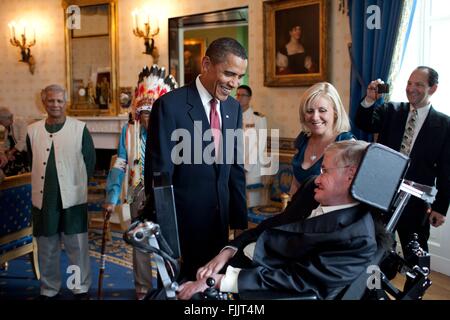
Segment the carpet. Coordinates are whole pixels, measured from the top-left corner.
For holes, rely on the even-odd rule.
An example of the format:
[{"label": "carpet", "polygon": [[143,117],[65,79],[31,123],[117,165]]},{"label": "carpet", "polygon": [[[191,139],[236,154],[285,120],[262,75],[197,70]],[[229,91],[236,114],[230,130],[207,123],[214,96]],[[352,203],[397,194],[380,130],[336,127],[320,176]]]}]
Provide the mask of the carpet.
[{"label": "carpet", "polygon": [[[132,248],[123,241],[121,233],[113,233],[113,237],[112,242],[107,243],[106,250],[106,266],[103,281],[103,300],[134,300],[135,296],[132,266]],[[0,270],[0,299],[27,300],[33,299],[39,295],[39,281],[34,278],[30,259],[26,255],[22,257],[9,261],[8,271]],[[89,232],[89,250],[91,267],[92,281],[91,287],[89,291],[92,299],[97,299],[98,280],[100,260],[101,242],[101,232]],[[61,270],[62,282],[60,294],[62,300],[72,300],[73,296],[70,290],[67,289],[66,284],[67,278],[71,275],[65,272],[69,264],[64,249],[61,252]]]}]

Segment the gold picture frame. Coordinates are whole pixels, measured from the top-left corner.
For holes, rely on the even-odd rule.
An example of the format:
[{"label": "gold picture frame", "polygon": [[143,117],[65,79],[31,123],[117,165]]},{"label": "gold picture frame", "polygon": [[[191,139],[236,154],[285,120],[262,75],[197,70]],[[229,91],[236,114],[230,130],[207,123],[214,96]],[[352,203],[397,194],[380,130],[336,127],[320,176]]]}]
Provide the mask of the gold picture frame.
[{"label": "gold picture frame", "polygon": [[205,54],[206,48],[206,43],[205,39],[193,38],[189,38],[184,40],[184,46],[183,50],[184,60],[184,84],[190,83],[196,79],[197,75],[201,73],[201,62],[202,58]]},{"label": "gold picture frame", "polygon": [[[117,10],[117,0],[62,0],[63,13],[66,25],[65,32],[66,76],[66,83],[68,94],[67,113],[72,116],[116,116],[120,110],[118,100],[118,70],[117,21],[118,17]],[[107,80],[101,82],[103,78]]]},{"label": "gold picture frame", "polygon": [[327,0],[287,0],[289,1],[264,2],[263,6],[264,16],[264,86],[301,86],[310,85],[322,81],[327,81],[328,74],[327,69],[327,23],[328,9]]}]

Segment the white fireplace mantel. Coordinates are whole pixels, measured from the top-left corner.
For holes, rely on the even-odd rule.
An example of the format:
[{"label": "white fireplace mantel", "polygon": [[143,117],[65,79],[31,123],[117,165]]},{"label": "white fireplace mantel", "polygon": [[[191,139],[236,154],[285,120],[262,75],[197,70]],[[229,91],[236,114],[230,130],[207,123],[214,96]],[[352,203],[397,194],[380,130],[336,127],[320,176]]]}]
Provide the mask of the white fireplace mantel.
[{"label": "white fireplace mantel", "polygon": [[94,144],[96,149],[117,149],[118,144],[120,136],[122,126],[126,123],[128,119],[126,115],[125,116],[107,117],[109,116],[95,117],[75,117],[79,120],[85,122],[87,127],[93,138]]}]

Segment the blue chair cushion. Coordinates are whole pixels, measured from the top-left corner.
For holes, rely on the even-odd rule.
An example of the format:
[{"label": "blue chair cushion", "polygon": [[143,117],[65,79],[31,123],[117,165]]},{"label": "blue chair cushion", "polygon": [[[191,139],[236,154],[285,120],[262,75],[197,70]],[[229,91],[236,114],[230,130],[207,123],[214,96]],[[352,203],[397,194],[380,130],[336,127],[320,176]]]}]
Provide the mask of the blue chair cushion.
[{"label": "blue chair cushion", "polygon": [[27,244],[32,243],[32,236],[29,236],[29,235],[16,240],[12,241],[0,246],[0,256],[10,251],[18,248]]},{"label": "blue chair cushion", "polygon": [[248,209],[248,221],[254,223],[258,224],[265,220],[266,219],[271,217],[281,212],[280,208],[273,205],[265,205],[263,206],[257,206],[249,208]]},{"label": "blue chair cushion", "polygon": [[282,193],[287,193],[290,191],[293,175],[292,165],[289,163],[280,163],[279,171],[275,177],[271,187],[270,196],[271,200],[281,202],[281,197],[280,197]]},{"label": "blue chair cushion", "polygon": [[[278,172],[274,177],[273,181],[270,188],[270,200],[275,203],[265,205],[261,205],[253,207],[248,208],[248,221],[254,223],[258,224],[266,219],[282,212],[281,207],[281,193],[288,193],[290,189],[293,176],[293,172],[291,163],[284,163],[279,163],[279,168]],[[249,186],[246,187],[249,189]]]},{"label": "blue chair cushion", "polygon": [[20,186],[0,191],[0,197],[3,201],[0,210],[0,236],[19,231],[27,227],[31,226],[31,184]]}]

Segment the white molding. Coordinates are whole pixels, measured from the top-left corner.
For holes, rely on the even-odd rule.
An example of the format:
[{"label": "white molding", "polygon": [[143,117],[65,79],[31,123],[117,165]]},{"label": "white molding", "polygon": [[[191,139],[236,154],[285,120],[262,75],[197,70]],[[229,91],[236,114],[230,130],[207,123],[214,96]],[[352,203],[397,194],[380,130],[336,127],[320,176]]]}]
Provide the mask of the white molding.
[{"label": "white molding", "polygon": [[437,228],[431,227],[430,233],[430,237],[428,242],[429,246],[429,252],[431,256],[431,270],[437,271],[446,275],[450,277],[450,220],[448,220],[448,217],[450,217],[450,209],[447,214],[447,221],[441,226]]},{"label": "white molding", "polygon": [[117,149],[118,144],[120,136],[122,126],[127,122],[127,117],[75,117],[79,120],[85,122],[88,129],[92,136],[94,143],[95,149]]},{"label": "white molding", "polygon": [[431,253],[431,269],[432,271],[436,271],[445,275],[450,276],[450,259],[440,256]]}]

